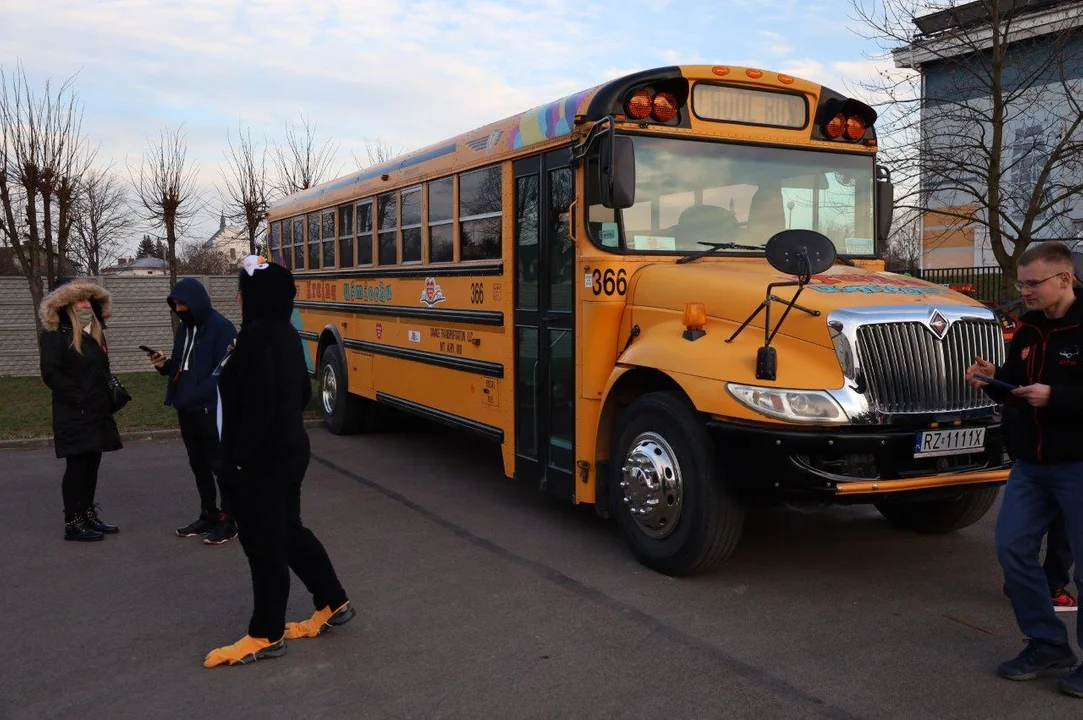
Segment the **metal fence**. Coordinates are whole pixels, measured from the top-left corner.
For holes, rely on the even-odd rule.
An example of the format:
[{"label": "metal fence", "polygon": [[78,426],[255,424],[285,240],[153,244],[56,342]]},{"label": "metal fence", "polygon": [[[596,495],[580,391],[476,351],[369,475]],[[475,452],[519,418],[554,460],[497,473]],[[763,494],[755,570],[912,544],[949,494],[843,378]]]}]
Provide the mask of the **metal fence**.
[{"label": "metal fence", "polygon": [[955,268],[933,268],[920,271],[914,274],[926,281],[946,286],[955,286],[956,289],[971,295],[981,301],[990,301],[998,305],[1003,304],[1008,298],[1004,287],[1002,270],[998,267],[957,267]]}]

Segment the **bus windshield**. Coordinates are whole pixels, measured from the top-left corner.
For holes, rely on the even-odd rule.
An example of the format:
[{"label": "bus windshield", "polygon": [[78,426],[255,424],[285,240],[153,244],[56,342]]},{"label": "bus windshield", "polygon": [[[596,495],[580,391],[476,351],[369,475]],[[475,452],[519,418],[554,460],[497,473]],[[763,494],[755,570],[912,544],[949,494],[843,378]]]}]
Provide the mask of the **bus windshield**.
[{"label": "bus windshield", "polygon": [[873,208],[874,158],[864,155],[655,137],[635,136],[636,189],[634,206],[618,212],[601,206],[596,188],[596,161],[588,176],[592,181],[589,222],[592,239],[600,246],[634,253],[645,252],[690,253],[705,250],[705,243],[731,242],[760,248],[775,234],[787,228],[816,230],[831,239],[841,255],[872,256],[874,252]]}]

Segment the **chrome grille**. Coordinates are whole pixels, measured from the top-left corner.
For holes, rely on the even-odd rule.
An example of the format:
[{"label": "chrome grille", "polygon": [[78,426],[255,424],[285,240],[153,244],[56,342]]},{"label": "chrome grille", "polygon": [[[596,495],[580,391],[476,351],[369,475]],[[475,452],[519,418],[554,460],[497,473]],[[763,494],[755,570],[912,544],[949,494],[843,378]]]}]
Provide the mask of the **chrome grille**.
[{"label": "chrome grille", "polygon": [[1005,346],[1001,328],[995,321],[960,320],[952,324],[942,340],[938,340],[931,330],[922,322],[903,322],[863,325],[857,331],[858,360],[864,372],[872,407],[886,414],[945,412],[960,411],[988,407],[994,404],[984,392],[971,388],[965,381],[965,371],[975,356],[980,356],[999,366],[1004,361]]}]

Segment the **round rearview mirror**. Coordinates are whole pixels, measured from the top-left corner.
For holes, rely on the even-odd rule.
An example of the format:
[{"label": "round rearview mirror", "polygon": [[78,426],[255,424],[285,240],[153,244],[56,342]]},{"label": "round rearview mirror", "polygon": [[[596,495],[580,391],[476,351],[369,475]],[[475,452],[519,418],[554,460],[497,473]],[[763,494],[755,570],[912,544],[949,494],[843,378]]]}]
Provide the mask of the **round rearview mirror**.
[{"label": "round rearview mirror", "polygon": [[792,275],[814,275],[829,269],[836,259],[836,249],[831,240],[819,232],[803,229],[791,229],[781,231],[770,238],[765,247],[766,258],[772,267],[781,272]]}]

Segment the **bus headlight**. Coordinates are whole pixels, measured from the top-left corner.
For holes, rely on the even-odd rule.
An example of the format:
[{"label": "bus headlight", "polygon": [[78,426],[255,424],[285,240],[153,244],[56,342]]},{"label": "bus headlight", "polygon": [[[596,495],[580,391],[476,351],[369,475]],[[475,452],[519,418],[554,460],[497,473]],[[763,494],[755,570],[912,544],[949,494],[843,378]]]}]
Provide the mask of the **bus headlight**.
[{"label": "bus headlight", "polygon": [[729,393],[741,403],[758,412],[771,417],[796,422],[829,424],[848,423],[849,419],[837,401],[824,391],[781,389],[751,386],[732,383],[726,385]]}]

